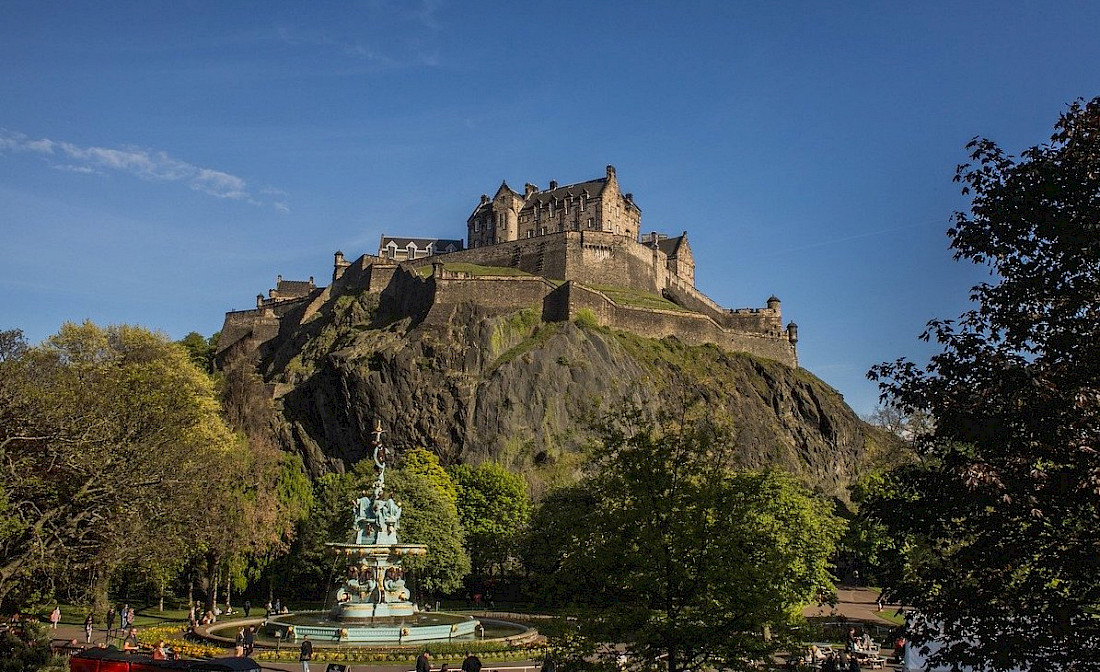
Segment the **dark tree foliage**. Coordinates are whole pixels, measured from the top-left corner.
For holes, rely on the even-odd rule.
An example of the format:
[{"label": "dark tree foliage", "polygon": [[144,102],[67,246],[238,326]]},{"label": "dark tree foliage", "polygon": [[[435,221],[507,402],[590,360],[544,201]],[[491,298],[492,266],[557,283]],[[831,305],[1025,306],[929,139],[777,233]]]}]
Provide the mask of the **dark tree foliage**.
[{"label": "dark tree foliage", "polygon": [[1100,662],[1100,623],[1095,615],[1100,598],[1100,261],[1100,98],[1073,103],[1061,117],[1049,144],[1030,148],[1016,159],[985,138],[970,142],[971,162],[959,166],[955,178],[973,198],[970,213],[957,213],[949,234],[956,258],[988,266],[992,279],[971,289],[974,308],[955,320],[932,320],[923,336],[943,346],[924,369],[905,359],[873,368],[868,377],[880,381],[884,399],[908,414],[928,414],[934,429],[915,438],[921,462],[895,470],[867,509],[900,543],[887,585],[891,596],[928,616],[953,645],[944,649],[942,660],[1004,671],[1020,665],[1035,670],[1096,669]]}]

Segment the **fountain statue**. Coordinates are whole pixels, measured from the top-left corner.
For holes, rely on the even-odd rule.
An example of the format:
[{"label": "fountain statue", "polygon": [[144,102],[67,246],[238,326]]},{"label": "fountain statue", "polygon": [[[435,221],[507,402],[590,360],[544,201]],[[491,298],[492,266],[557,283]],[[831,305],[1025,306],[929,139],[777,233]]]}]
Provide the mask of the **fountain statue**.
[{"label": "fountain statue", "polygon": [[376,477],[371,489],[352,501],[353,538],[351,542],[326,544],[345,567],[335,593],[335,607],[325,616],[296,615],[273,619],[268,626],[277,637],[293,639],[306,635],[318,642],[330,641],[373,644],[404,643],[472,638],[480,623],[470,617],[445,614],[423,614],[411,599],[410,591],[406,585],[402,561],[405,557],[427,555],[427,545],[400,543],[399,535],[402,506],[386,491],[385,478],[388,462],[387,451],[382,442],[383,429],[377,421],[373,434],[373,459],[376,470]]}]

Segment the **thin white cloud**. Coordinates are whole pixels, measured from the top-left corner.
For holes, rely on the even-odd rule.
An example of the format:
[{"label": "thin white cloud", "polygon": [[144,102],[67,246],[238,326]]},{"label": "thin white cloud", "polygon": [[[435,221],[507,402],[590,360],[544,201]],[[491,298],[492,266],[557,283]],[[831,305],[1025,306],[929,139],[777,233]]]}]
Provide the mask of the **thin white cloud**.
[{"label": "thin white cloud", "polygon": [[79,173],[102,174],[112,171],[131,175],[143,180],[181,183],[196,191],[220,198],[242,201],[261,206],[269,205],[280,212],[290,212],[285,200],[286,192],[268,187],[260,192],[283,197],[276,204],[252,197],[243,178],[221,171],[202,167],[174,158],[165,152],[135,147],[117,149],[91,146],[83,147],[64,141],[57,141],[45,138],[34,140],[21,133],[0,129],[0,153],[25,152],[42,157],[55,169]]}]

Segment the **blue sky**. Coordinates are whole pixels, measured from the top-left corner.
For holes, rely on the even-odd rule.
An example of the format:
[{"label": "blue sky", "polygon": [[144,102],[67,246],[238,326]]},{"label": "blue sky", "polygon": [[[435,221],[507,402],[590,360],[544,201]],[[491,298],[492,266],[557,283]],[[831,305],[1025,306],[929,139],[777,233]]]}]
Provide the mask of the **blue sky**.
[{"label": "blue sky", "polygon": [[931,350],[916,339],[927,319],[954,316],[966,308],[967,288],[986,276],[983,270],[950,261],[945,234],[951,212],[967,206],[951,179],[969,138],[987,135],[1012,153],[1045,140],[1068,101],[1100,93],[1100,3],[492,2],[201,2],[64,3],[8,1],[0,5],[0,328],[22,328],[33,342],[53,334],[64,321],[141,324],[178,338],[193,330],[208,335],[220,328],[224,310],[247,308],[281,276],[328,282],[334,250],[352,257],[376,250],[381,233],[459,238],[478,197],[500,185],[567,183],[601,176],[610,162],[643,211],[643,230],[687,231],[697,258],[697,286],[726,307],[761,306],[773,292],[783,300],[784,318],[800,324],[800,362],[842,392],[860,414],[873,410],[878,390],[863,377],[874,363],[906,356],[922,361]]}]

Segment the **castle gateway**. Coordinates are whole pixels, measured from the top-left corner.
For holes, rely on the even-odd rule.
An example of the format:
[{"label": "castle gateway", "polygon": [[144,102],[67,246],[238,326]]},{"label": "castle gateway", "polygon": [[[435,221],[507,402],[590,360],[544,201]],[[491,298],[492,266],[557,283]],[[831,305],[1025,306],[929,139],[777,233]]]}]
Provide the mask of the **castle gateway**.
[{"label": "castle gateway", "polygon": [[462,241],[382,236],[377,255],[363,254],[352,262],[336,251],[331,285],[318,288],[311,282],[280,281],[267,297],[258,294],[255,309],[227,312],[217,349],[220,357],[235,346],[258,347],[275,338],[283,327],[308,320],[329,300],[346,293],[367,291],[379,294],[381,303],[391,314],[429,323],[445,321],[457,305],[471,301],[486,310],[504,313],[539,306],[544,321],[571,320],[583,311],[605,326],[655,338],[673,336],[690,344],[710,343],[730,351],[741,351],[797,367],[797,327],[793,322],[783,327],[779,299],[770,296],[763,308],[725,309],[695,288],[695,266],[686,231],[674,237],[659,233],[641,233],[641,210],[630,193],[621,193],[614,167],[608,165],[604,177],[562,186],[552,180],[545,191],[528,182],[521,194],[502,182],[492,198],[483,194],[467,220],[467,247],[463,249]]}]

